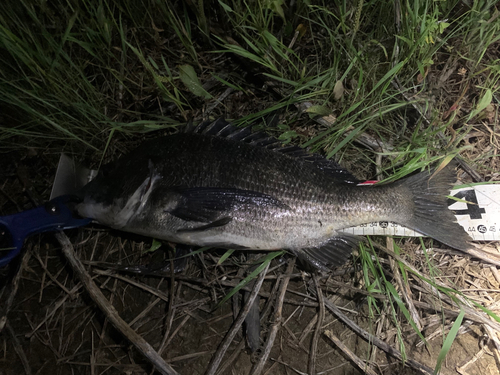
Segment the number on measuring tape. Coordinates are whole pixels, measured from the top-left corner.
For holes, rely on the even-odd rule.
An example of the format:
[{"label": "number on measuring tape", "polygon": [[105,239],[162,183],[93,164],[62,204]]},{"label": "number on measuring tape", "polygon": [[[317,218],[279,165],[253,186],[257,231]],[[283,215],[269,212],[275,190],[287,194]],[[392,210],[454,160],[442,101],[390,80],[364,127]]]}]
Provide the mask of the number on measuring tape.
[{"label": "number on measuring tape", "polygon": [[[470,219],[482,219],[482,215],[480,215],[485,213],[485,209],[480,207],[479,207],[477,198],[476,193],[474,189],[468,190],[463,190],[456,193],[453,197],[460,199],[466,200],[467,209],[452,210],[455,215],[469,215]],[[452,199],[448,199],[448,207],[457,202]]]}]

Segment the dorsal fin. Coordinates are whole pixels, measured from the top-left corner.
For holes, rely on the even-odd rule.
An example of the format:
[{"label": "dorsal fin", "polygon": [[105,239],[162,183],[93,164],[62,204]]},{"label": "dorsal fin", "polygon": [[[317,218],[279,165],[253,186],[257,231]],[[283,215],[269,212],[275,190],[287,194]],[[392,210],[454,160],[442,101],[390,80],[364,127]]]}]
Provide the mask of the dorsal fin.
[{"label": "dorsal fin", "polygon": [[333,177],[340,182],[355,184],[360,183],[351,173],[344,169],[333,160],[329,160],[317,154],[311,154],[305,149],[292,145],[285,145],[277,139],[268,135],[262,131],[252,132],[251,127],[237,127],[222,118],[212,121],[205,121],[194,127],[191,122],[185,129],[185,132],[215,136],[249,144],[253,146],[260,147],[287,155],[287,156],[305,161],[313,165]]}]

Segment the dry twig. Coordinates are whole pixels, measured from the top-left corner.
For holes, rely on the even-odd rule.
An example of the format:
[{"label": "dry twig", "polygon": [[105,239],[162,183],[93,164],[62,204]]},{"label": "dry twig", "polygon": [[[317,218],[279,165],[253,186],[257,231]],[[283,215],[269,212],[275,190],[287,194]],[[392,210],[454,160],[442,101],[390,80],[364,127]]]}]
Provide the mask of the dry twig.
[{"label": "dry twig", "polygon": [[[407,303],[408,309],[415,324],[418,329],[422,332],[422,326],[419,315],[416,308],[413,302],[411,289],[407,283],[403,283],[401,276],[400,271],[393,258],[389,258],[389,263],[395,279],[403,297]],[[392,238],[387,237],[386,241],[388,249],[394,252],[394,243]]]},{"label": "dry twig", "polygon": [[323,333],[342,351],[342,352],[360,371],[368,375],[377,375],[375,371],[369,367],[368,367],[367,363],[362,360],[357,356],[346,346],[343,343],[336,335],[334,335],[332,331],[328,330]]},{"label": "dry twig", "polygon": [[[424,278],[419,271],[399,256],[385,247],[374,242],[373,246],[391,256],[399,262],[405,265],[408,270],[418,276],[416,279],[426,290],[430,289],[434,294],[438,295],[441,300],[448,302],[452,307],[454,304],[448,296],[443,294],[426,282],[420,281]],[[471,305],[460,295],[456,294],[455,297],[463,304],[460,306],[465,312],[465,318],[473,321],[487,325],[500,332],[500,324],[489,319],[485,313],[479,312],[469,306]],[[433,281],[438,285],[448,289],[448,286],[441,283],[437,280]]]},{"label": "dry twig", "polygon": [[324,301],[323,294],[319,284],[318,275],[313,275],[314,284],[317,291],[317,300],[318,298],[319,309],[317,321],[316,328],[314,332],[311,344],[311,348],[309,362],[309,374],[313,375],[316,371],[316,359],[318,343],[319,338],[321,334],[321,329],[323,324],[325,312]]},{"label": "dry twig", "polygon": [[32,373],[28,358],[27,357],[23,349],[21,344],[17,338],[14,329],[10,326],[9,322],[6,322],[6,325],[7,331],[11,338],[13,346],[24,368],[25,372],[26,375],[31,375]]},{"label": "dry twig", "polygon": [[269,263],[265,268],[260,274],[250,295],[242,310],[241,310],[237,319],[233,324],[231,328],[227,333],[222,343],[213,357],[207,370],[205,375],[214,375],[218,368],[221,362],[223,357],[234,338],[236,334],[240,328],[246,316],[250,310],[259,292],[263,282],[266,274],[269,268]]},{"label": "dry twig", "polygon": [[[326,298],[325,301],[325,305],[328,310],[358,335],[366,341],[375,345],[393,357],[401,361],[404,361],[405,364],[422,374],[429,375],[433,373],[432,369],[412,359],[404,359],[401,352],[387,344],[378,338],[372,335],[360,327],[354,322],[342,313],[339,308]],[[314,288],[309,287],[308,289],[311,294],[316,295]]]},{"label": "dry twig", "polygon": [[2,332],[7,322],[8,315],[13,303],[18,290],[19,284],[20,278],[21,280],[22,271],[25,267],[30,257],[30,252],[26,249],[23,254],[18,260],[13,262],[9,267],[15,267],[15,269],[10,270],[12,273],[10,281],[6,281],[6,284],[1,288],[0,293],[0,298],[3,302],[0,307],[0,332]]},{"label": "dry twig", "polygon": [[264,352],[259,360],[252,368],[250,375],[259,375],[262,371],[273,346],[276,335],[281,324],[282,315],[282,311],[284,296],[286,292],[288,285],[289,280],[295,264],[295,257],[291,260],[290,260],[282,280],[279,292],[278,293],[277,301],[274,316],[274,321],[269,331],[268,337],[266,342],[264,346]]},{"label": "dry twig", "polygon": [[96,303],[109,321],[148,359],[162,374],[171,375],[178,375],[178,373],[168,364],[162,358],[147,341],[143,338],[126,323],[119,315],[115,308],[109,302],[87,272],[78,258],[77,258],[72,245],[67,236],[62,232],[56,234],[57,239],[61,245],[63,253],[75,273],[83,283],[92,300]]},{"label": "dry twig", "polygon": [[229,358],[225,362],[225,363],[220,366],[219,370],[216,375],[220,375],[224,374],[225,370],[234,363],[241,353],[245,346],[245,339],[242,339],[238,344],[237,346]]}]

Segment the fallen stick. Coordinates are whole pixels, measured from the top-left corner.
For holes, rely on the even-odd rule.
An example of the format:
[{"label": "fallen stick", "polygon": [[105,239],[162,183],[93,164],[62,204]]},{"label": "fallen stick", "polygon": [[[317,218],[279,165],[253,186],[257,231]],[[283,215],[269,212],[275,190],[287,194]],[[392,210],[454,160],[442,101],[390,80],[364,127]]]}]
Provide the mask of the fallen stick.
[{"label": "fallen stick", "polygon": [[266,274],[269,268],[269,262],[266,267],[262,271],[259,275],[254,287],[249,297],[235,322],[233,324],[231,328],[227,333],[223,341],[217,350],[217,351],[213,357],[206,372],[206,375],[214,375],[216,372],[221,362],[223,357],[241,326],[252,306],[260,290]]},{"label": "fallen stick", "polygon": [[85,269],[81,261],[77,258],[72,245],[68,238],[62,231],[55,235],[62,247],[62,252],[75,273],[84,285],[90,296],[114,327],[126,337],[156,368],[159,372],[165,375],[179,375],[154,349],[148,342],[128,325],[119,315],[114,306],[110,304],[106,297],[102,293]]},{"label": "fallen stick", "polygon": [[368,375],[377,375],[377,373],[372,369],[362,360],[357,356],[335,335],[334,335],[332,331],[328,330],[324,332],[324,335],[328,337],[342,352],[358,369],[360,371]]},{"label": "fallen stick", "polygon": [[259,360],[252,368],[249,375],[259,375],[262,371],[273,346],[278,330],[282,323],[282,309],[284,297],[287,289],[291,273],[295,264],[295,259],[290,260],[286,270],[285,275],[282,280],[277,299],[277,304],[274,315],[274,321],[269,331],[268,337],[266,342],[264,346],[264,350],[262,355]]},{"label": "fallen stick", "polygon": [[[440,292],[438,289],[424,281],[426,278],[417,270],[400,256],[383,246],[373,242],[373,246],[387,254],[405,266],[407,270],[418,277],[415,279],[431,290],[432,293],[453,306],[456,304],[450,297]],[[465,314],[465,318],[476,322],[484,324],[489,326],[497,331],[500,331],[500,324],[497,322],[489,318],[485,312],[478,312],[470,305],[472,305],[471,301],[466,300],[462,294],[455,294],[455,298],[461,302],[460,308],[464,310]],[[448,286],[436,280],[433,281],[438,285],[444,288],[448,288]]]},{"label": "fallen stick", "polygon": [[[401,352],[387,344],[383,341],[369,333],[363,329],[341,312],[337,306],[327,299],[324,299],[325,306],[329,311],[358,335],[366,341],[375,345],[382,350],[393,357],[401,361],[406,365],[416,370],[422,374],[429,375],[433,375],[433,370],[427,366],[423,365],[416,361],[411,359],[404,359]],[[317,296],[315,289],[311,287],[307,288],[312,295]]]},{"label": "fallen stick", "polygon": [[314,285],[316,289],[319,307],[318,318],[317,317],[316,327],[314,331],[313,336],[311,343],[310,357],[309,362],[309,366],[308,370],[309,374],[316,374],[316,355],[318,346],[318,342],[321,334],[321,329],[323,324],[325,313],[324,299],[322,291],[320,285],[319,281],[319,277],[315,274],[313,275]]},{"label": "fallen stick", "polygon": [[6,330],[10,337],[13,346],[23,366],[26,375],[30,375],[33,373],[32,372],[29,361],[25,353],[19,340],[18,339],[14,330],[11,326],[7,320],[6,325]]},{"label": "fallen stick", "polygon": [[0,300],[3,302],[0,306],[0,333],[3,331],[8,321],[8,316],[18,290],[20,280],[22,276],[22,271],[26,266],[27,262],[30,257],[30,251],[25,250],[22,256],[13,262],[8,266],[14,268],[9,269],[9,273],[2,282],[6,282],[0,289]]}]

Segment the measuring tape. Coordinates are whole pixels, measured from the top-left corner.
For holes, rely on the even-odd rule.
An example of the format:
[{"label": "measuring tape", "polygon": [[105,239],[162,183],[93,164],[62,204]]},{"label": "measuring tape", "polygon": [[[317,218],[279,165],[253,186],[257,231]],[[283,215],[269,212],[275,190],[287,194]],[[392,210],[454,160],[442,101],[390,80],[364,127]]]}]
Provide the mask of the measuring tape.
[{"label": "measuring tape", "polygon": [[[458,222],[471,237],[475,241],[495,241],[500,240],[500,185],[496,184],[484,184],[458,188],[451,191],[449,195],[462,201],[457,201],[452,199],[448,199],[448,208],[454,212]],[[419,237],[424,235],[416,231],[392,222],[381,221],[364,224],[354,227],[343,229],[342,232],[357,235],[374,235]]]}]

